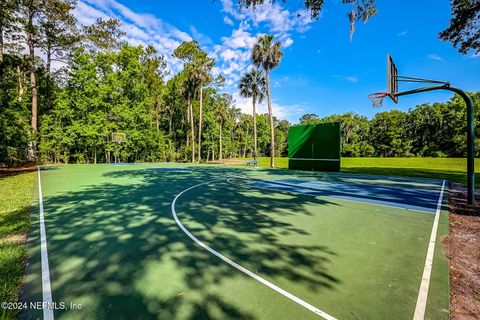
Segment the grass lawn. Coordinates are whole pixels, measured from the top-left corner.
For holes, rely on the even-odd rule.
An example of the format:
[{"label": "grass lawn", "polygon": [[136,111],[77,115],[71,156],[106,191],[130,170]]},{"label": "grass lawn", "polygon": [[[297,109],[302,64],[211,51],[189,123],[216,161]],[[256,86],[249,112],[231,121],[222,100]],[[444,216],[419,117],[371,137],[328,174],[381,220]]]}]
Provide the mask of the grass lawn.
[{"label": "grass lawn", "polygon": [[[23,283],[24,275],[26,252],[25,235],[29,227],[29,217],[35,173],[33,172],[9,176],[0,176],[0,280],[0,302],[14,302],[18,301],[19,293]],[[17,313],[15,310],[10,310],[0,309],[0,319],[14,319]]]},{"label": "grass lawn", "polygon": [[[445,179],[453,181],[466,182],[466,158],[342,158],[341,163],[341,171],[347,173],[370,174],[394,176],[402,176],[428,178]],[[275,158],[276,168],[288,168],[288,157]],[[259,167],[268,167],[270,163],[270,158],[262,156],[259,160]],[[476,159],[475,164],[476,172],[480,172],[480,159]],[[480,179],[477,179],[476,186],[480,187]],[[242,161],[248,159],[238,159]]]}]

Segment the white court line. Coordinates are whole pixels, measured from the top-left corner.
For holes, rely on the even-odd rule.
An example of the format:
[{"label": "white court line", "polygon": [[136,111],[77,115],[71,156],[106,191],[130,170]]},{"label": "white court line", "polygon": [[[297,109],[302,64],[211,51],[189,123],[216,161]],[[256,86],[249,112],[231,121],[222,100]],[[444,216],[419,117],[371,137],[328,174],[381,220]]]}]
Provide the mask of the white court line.
[{"label": "white court line", "polygon": [[444,180],[442,186],[438,202],[433,225],[430,239],[425,263],[423,274],[416,305],[415,312],[413,318],[415,320],[423,320],[425,315],[426,306],[428,295],[429,286],[434,254],[436,237],[441,210],[443,195],[446,180]]},{"label": "white court line", "polygon": [[40,228],[41,250],[41,265],[42,285],[43,301],[45,305],[43,307],[43,319],[48,320],[53,320],[54,318],[52,306],[52,295],[51,290],[49,268],[46,235],[44,219],[43,199],[41,183],[40,166],[37,167],[38,179],[39,205],[40,215],[39,214],[40,222]]},{"label": "white court line", "polygon": [[189,191],[200,186],[204,185],[224,179],[220,179],[214,180],[198,184],[184,190],[177,195],[172,202],[171,207],[172,214],[177,224],[185,234],[189,237],[196,243],[209,252],[222,260],[233,267],[272,289],[279,293],[304,307],[325,319],[330,320],[337,320],[334,317],[319,309],[299,298],[279,287],[266,280],[261,277],[238,264],[211,248],[199,240],[192,234],[186,229],[180,221],[176,213],[175,206],[177,200],[180,196]]}]

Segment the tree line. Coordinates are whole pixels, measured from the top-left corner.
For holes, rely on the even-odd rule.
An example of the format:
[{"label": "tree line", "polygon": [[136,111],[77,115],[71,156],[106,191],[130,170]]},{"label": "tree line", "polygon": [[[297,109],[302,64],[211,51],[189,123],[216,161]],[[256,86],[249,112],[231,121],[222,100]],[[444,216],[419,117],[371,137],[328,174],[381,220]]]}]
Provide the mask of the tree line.
[{"label": "tree line", "polygon": [[[214,76],[212,71],[216,62],[195,40],[183,42],[170,54],[183,65],[181,72],[170,74],[164,57],[153,47],[132,46],[124,41],[120,21],[116,19],[99,19],[92,25],[79,27],[72,11],[77,3],[73,0],[2,0],[0,14],[0,164],[12,165],[32,161],[59,163],[102,163],[115,161],[115,154],[123,161],[133,162],[150,161],[216,161],[226,157],[269,156],[274,167],[274,157],[286,155],[289,122],[273,116],[270,87],[271,72],[279,65],[283,56],[280,42],[270,35],[260,36],[252,49],[251,56],[252,65],[240,80],[238,88],[240,95],[252,99],[252,114],[243,114],[237,107],[231,94],[225,93],[223,76]],[[343,156],[465,156],[465,111],[460,99],[455,97],[449,103],[420,106],[406,113],[395,111],[379,113],[371,120],[356,114],[334,115],[321,119],[314,115],[304,115],[300,123],[342,121]],[[255,106],[266,100],[268,107],[268,114],[257,114]],[[113,133],[124,133],[127,141],[117,145],[112,139]],[[478,93],[473,98],[478,107]]]},{"label": "tree line", "polygon": [[[371,119],[353,112],[348,112],[341,115],[336,114],[321,118],[315,114],[305,114],[300,119],[300,124],[312,124],[330,122],[341,122],[342,138],[342,156],[351,157],[466,157],[466,105],[460,96],[456,95],[446,103],[423,104],[410,109],[406,112],[395,110],[379,112]],[[475,122],[480,124],[480,91],[475,93],[469,93],[474,103],[475,109]],[[480,156],[480,132],[476,130],[475,135],[476,157]]]},{"label": "tree line", "polygon": [[[170,54],[184,65],[182,70],[174,75],[170,74],[164,57],[153,47],[132,46],[121,39],[126,35],[121,31],[121,22],[116,19],[98,19],[94,25],[79,27],[72,11],[77,3],[73,0],[3,0],[1,4],[0,25],[0,163],[13,164],[28,161],[79,163],[113,162],[116,152],[122,161],[188,161],[221,160],[226,157],[269,155],[280,155],[285,153],[288,122],[273,117],[269,86],[269,74],[280,62],[282,55],[279,42],[269,35],[259,37],[252,51],[252,67],[262,79],[262,86],[257,88],[268,99],[269,114],[252,116],[240,113],[232,96],[223,91],[224,77],[213,75],[212,70],[216,63],[196,41],[184,41]],[[127,141],[117,145],[111,140],[114,133],[124,133]],[[244,86],[242,95],[251,97]],[[246,86],[256,85],[244,80]]]}]

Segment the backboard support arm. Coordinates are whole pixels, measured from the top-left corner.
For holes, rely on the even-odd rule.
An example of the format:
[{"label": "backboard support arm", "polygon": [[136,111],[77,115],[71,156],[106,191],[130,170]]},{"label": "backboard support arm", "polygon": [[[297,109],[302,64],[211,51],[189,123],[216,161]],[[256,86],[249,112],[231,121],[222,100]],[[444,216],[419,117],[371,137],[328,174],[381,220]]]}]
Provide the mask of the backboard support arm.
[{"label": "backboard support arm", "polygon": [[469,95],[464,91],[458,88],[451,86],[447,83],[443,85],[437,86],[432,86],[421,88],[400,92],[394,94],[396,97],[431,91],[438,90],[448,90],[458,94],[464,99],[467,109],[467,201],[469,205],[474,204],[475,200],[475,178],[474,163],[475,155],[474,132],[474,107],[473,102]]}]

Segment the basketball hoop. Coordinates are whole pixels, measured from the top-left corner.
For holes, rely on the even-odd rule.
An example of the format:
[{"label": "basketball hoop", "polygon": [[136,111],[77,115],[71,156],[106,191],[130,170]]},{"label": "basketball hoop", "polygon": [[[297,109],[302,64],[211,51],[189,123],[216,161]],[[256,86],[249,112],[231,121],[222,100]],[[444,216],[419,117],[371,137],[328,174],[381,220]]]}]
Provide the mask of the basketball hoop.
[{"label": "basketball hoop", "polygon": [[125,133],[115,132],[116,133],[112,133],[112,141],[119,144],[124,143],[126,141],[126,137]]},{"label": "basketball hoop", "polygon": [[378,92],[376,93],[371,94],[367,97],[371,100],[373,108],[380,108],[382,105],[383,101],[387,96],[388,94],[385,92]]}]

